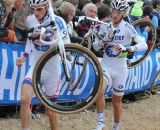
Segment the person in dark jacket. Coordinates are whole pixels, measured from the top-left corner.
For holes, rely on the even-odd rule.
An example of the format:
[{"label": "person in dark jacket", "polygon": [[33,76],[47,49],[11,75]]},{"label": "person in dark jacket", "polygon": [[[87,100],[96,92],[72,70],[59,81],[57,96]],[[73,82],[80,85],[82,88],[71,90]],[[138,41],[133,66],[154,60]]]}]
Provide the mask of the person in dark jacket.
[{"label": "person in dark jacket", "polygon": [[[92,23],[91,21],[87,19],[82,19],[84,20],[79,21],[77,28],[77,32],[80,37],[84,37],[85,35],[88,31]],[[92,18],[96,18],[97,14],[97,6],[96,5],[92,3],[89,3],[85,5],[82,10],[84,14],[84,16],[86,16]]]}]

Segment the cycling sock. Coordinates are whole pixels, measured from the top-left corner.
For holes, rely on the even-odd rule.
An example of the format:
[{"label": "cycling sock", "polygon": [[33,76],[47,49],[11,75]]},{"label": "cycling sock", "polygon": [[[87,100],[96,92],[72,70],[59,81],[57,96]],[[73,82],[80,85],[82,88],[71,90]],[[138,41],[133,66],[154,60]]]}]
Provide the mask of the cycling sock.
[{"label": "cycling sock", "polygon": [[120,124],[121,123],[115,123],[115,121],[112,129],[113,130],[119,130]]},{"label": "cycling sock", "polygon": [[104,112],[100,112],[98,113],[97,114],[98,118],[98,122],[106,123],[105,122]]},{"label": "cycling sock", "polygon": [[25,129],[21,129],[24,130],[30,130],[30,128],[23,128]]}]

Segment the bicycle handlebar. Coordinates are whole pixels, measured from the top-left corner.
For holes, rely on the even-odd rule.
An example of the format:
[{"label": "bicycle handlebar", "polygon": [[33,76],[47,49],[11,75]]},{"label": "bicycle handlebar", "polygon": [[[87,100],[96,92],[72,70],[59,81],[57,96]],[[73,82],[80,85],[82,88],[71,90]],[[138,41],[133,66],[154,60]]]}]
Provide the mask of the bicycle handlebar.
[{"label": "bicycle handlebar", "polygon": [[35,31],[33,30],[40,29],[43,27],[45,28],[50,26],[54,27],[55,25],[54,21],[51,21],[49,24],[45,25],[40,24],[36,26],[29,29],[26,29],[25,31],[27,34],[32,33]]},{"label": "bicycle handlebar", "polygon": [[57,43],[59,39],[55,37],[53,41],[53,38],[51,42],[49,41],[42,40],[44,39],[42,37],[44,36],[46,29],[46,27],[52,26],[53,28],[51,29],[55,29],[53,30],[57,31],[57,29],[55,25],[54,21],[51,21],[49,24],[45,25],[41,25],[41,24],[29,29],[30,30],[26,30],[27,33],[33,33],[35,29],[38,29],[36,28],[41,29],[40,32],[40,34],[32,35],[32,34],[28,36],[29,39],[34,41],[35,40],[40,40],[40,43],[38,44],[42,44],[49,45]]},{"label": "bicycle handlebar", "polygon": [[109,26],[110,26],[110,24],[99,20],[97,19],[85,16],[78,16],[78,22],[82,21],[80,20],[85,20],[85,19],[90,21],[95,22],[99,24],[103,24]]}]

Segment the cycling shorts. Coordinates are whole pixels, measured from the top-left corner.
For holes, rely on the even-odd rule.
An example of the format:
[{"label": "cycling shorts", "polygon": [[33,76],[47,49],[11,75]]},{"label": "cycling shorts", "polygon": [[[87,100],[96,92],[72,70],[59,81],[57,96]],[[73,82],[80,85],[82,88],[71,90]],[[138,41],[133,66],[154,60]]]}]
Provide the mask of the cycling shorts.
[{"label": "cycling shorts", "polygon": [[[54,97],[59,95],[60,88],[61,76],[61,66],[60,62],[57,62],[57,58],[55,58],[60,56],[59,55],[55,55],[57,56],[54,56],[54,58],[50,59],[52,60],[48,62],[44,67],[41,73],[41,79],[42,83],[40,83],[44,86],[44,90],[45,92],[48,97]],[[27,73],[23,82],[23,84],[27,84],[31,86],[32,86],[32,76],[34,69],[34,65],[31,65],[28,72]]]}]

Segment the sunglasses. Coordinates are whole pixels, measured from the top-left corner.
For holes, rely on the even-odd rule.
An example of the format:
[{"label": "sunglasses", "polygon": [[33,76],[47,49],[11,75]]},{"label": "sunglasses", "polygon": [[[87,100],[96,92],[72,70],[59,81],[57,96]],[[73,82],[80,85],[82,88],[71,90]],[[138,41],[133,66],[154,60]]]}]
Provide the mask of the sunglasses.
[{"label": "sunglasses", "polygon": [[35,8],[31,8],[32,11],[35,12],[41,12],[45,9],[45,5],[44,7]]},{"label": "sunglasses", "polygon": [[112,14],[119,14],[123,12],[124,12],[124,11],[113,9],[112,10]]}]

